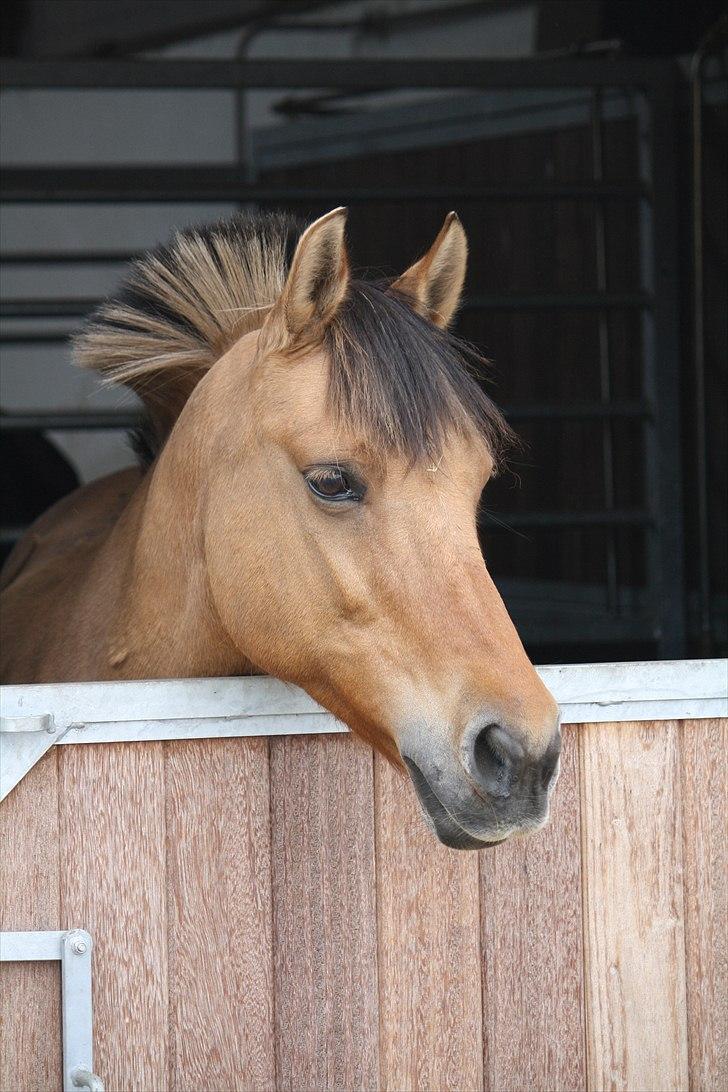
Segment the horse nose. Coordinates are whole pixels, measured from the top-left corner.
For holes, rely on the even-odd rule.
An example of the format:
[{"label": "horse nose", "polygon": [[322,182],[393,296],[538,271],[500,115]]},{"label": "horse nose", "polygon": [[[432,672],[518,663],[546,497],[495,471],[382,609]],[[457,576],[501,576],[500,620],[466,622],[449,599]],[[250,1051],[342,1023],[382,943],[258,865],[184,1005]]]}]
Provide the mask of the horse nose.
[{"label": "horse nose", "polygon": [[536,758],[529,756],[521,736],[502,723],[490,722],[473,734],[470,745],[471,753],[464,756],[466,765],[479,790],[492,797],[508,798],[515,786],[527,781],[543,790],[548,789],[557,768],[561,745],[560,727],[556,729],[545,751]]}]

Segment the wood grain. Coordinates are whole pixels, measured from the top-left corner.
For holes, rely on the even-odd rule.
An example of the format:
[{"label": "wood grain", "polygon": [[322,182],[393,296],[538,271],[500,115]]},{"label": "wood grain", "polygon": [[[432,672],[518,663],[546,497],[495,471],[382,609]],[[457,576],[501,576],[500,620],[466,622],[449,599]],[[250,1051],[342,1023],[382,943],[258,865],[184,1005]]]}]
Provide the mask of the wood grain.
[{"label": "wood grain", "polygon": [[[50,750],[0,805],[0,931],[56,930],[60,928],[58,820],[58,785],[56,748]],[[54,962],[0,963],[0,1089],[16,1092],[54,1092],[62,1085],[62,1043],[60,997],[60,963]]]},{"label": "wood grain", "polygon": [[693,1092],[719,1092],[728,1086],[728,720],[684,721],[680,726],[680,749],[683,804],[683,837],[687,968],[688,1032],[690,1087]]},{"label": "wood grain", "polygon": [[275,1085],[270,858],[270,817],[268,749],[265,739],[183,741],[167,744],[167,825],[170,993],[170,1087],[176,1090],[206,1088],[268,1090]]},{"label": "wood grain", "polygon": [[167,947],[166,943],[164,769],[162,743],[82,745],[58,748],[61,831],[61,908],[64,927],[78,926],[88,929],[94,939],[93,988],[95,1048],[94,1066],[110,1091],[143,1090],[162,1092],[167,1088]]},{"label": "wood grain", "polygon": [[478,856],[471,852],[460,852],[442,847],[426,827],[411,786],[378,756],[375,764],[380,1018],[380,1086],[393,1092],[480,1089],[483,1085],[482,1023],[479,910]]},{"label": "wood grain", "polygon": [[535,835],[514,839],[492,851],[480,853],[485,1074],[485,1088],[505,1092],[527,1089],[584,1090],[586,1075],[583,1011],[583,973],[578,748],[577,730],[571,725],[564,728],[560,779],[554,794],[549,825]]},{"label": "wood grain", "polygon": [[674,722],[585,725],[580,731],[587,1007],[588,1086],[592,1089],[634,1090],[664,1092],[688,1087],[685,963],[682,885],[682,855],[677,726]]},{"label": "wood grain", "polygon": [[271,765],[277,1089],[373,1089],[378,1084],[378,1016],[372,753],[349,737],[311,737],[271,739]]}]

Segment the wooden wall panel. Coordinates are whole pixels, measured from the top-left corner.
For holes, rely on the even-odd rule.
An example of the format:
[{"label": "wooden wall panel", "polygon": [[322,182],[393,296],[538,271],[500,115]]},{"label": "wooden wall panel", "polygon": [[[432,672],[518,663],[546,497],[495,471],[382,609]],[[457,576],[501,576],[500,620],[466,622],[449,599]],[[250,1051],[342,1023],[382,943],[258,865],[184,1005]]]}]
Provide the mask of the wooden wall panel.
[{"label": "wooden wall panel", "polygon": [[580,734],[586,963],[588,1084],[590,1088],[663,1092],[688,1088],[685,998],[685,940],[683,924],[682,857],[677,724],[668,722],[657,725],[638,723],[584,725]]},{"label": "wooden wall panel", "polygon": [[95,1068],[112,1092],[143,1089],[164,1092],[167,1088],[167,947],[166,943],[164,769],[162,743],[123,743],[58,748],[61,832],[61,903],[62,927],[81,926],[89,930],[94,938],[93,987],[95,1042]]},{"label": "wooden wall panel", "polygon": [[561,774],[553,799],[550,824],[532,837],[513,840],[491,852],[483,851],[480,855],[484,1015],[485,1087],[496,1092],[520,1092],[524,1089],[581,1090],[586,1086],[586,1069],[583,1014],[583,976],[579,768],[577,727],[564,727]]},{"label": "wooden wall panel", "polygon": [[195,1091],[204,1088],[265,1090],[274,1088],[273,998],[270,857],[270,813],[267,741],[234,739],[167,743],[167,831],[170,997],[170,1088]]},{"label": "wooden wall panel", "polygon": [[[726,812],[728,721],[569,726],[565,731],[563,767],[551,823],[544,832],[477,855],[446,850],[427,831],[409,783],[349,737],[287,737],[266,741],[225,740],[63,747],[49,753],[0,806],[0,923],[3,929],[85,927],[94,935],[95,1064],[110,1090],[266,1089],[517,1090],[523,1089],[721,1092],[728,1084]],[[48,1092],[60,1084],[60,974],[56,963],[2,965],[0,1088]]]},{"label": "wooden wall panel", "polygon": [[378,1085],[378,1017],[372,753],[348,736],[271,739],[271,772],[277,1081],[278,1089],[372,1089]]},{"label": "wooden wall panel", "polygon": [[683,834],[688,1006],[688,1032],[690,1087],[693,1092],[719,1092],[728,1086],[728,720],[687,721],[680,724],[680,752],[683,801]]},{"label": "wooden wall panel", "polygon": [[450,850],[437,843],[423,821],[412,787],[378,756],[375,764],[380,1014],[380,1086],[391,1091],[469,1090],[482,1088],[483,1076],[478,865],[476,853]]},{"label": "wooden wall panel", "polygon": [[[56,930],[60,928],[58,820],[58,783],[56,749],[51,749],[0,804],[0,931]],[[60,963],[54,962],[0,963],[0,1089],[16,1092],[55,1092],[62,1084],[60,989]]]}]

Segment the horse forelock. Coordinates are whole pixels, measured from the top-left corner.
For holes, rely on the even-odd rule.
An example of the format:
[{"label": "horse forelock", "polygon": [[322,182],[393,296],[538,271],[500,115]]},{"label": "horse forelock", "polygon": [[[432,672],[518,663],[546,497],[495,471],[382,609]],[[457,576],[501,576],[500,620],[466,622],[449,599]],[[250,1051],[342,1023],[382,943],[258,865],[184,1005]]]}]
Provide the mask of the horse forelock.
[{"label": "horse forelock", "polygon": [[492,400],[486,395],[478,381],[488,363],[474,347],[447,330],[440,329],[416,312],[408,298],[385,285],[353,280],[346,299],[326,331],[325,345],[329,358],[329,406],[338,421],[365,436],[374,447],[404,456],[414,462],[437,459],[448,433],[477,434],[485,440],[496,469],[516,437]]}]

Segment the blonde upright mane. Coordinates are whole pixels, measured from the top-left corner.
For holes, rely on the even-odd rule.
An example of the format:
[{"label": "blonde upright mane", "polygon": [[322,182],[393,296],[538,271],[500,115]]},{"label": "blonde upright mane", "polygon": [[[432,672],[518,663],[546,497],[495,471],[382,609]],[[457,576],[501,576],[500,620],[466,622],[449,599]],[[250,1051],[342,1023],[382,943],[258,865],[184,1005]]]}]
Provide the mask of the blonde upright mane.
[{"label": "blonde upright mane", "polygon": [[243,335],[260,327],[283,288],[293,249],[303,227],[294,218],[275,213],[257,217],[241,214],[212,226],[180,231],[169,244],[135,262],[120,294],[99,307],[73,345],[76,364],[95,371],[108,382],[125,384],[139,395],[150,414],[158,442],[163,442],[196,384],[210,367]]}]

